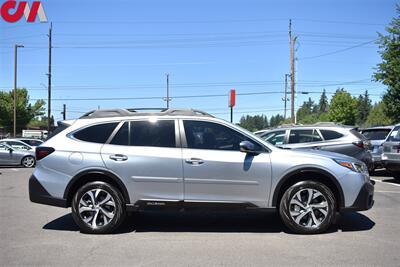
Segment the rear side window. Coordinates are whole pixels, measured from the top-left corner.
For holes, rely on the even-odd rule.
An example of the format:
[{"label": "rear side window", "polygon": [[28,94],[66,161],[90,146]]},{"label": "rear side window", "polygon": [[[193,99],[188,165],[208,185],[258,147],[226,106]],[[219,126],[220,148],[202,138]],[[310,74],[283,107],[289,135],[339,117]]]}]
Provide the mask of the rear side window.
[{"label": "rear side window", "polygon": [[297,129],[295,130],[291,130],[290,133],[289,140],[289,144],[301,143],[305,143],[312,142],[322,141],[322,139],[319,135],[317,131],[314,129]]},{"label": "rear side window", "polygon": [[387,136],[390,132],[390,129],[378,129],[374,130],[368,130],[362,131],[362,133],[367,139],[372,140],[385,140]]},{"label": "rear side window", "polygon": [[176,147],[175,134],[175,124],[173,120],[159,120],[154,122],[150,121],[137,121],[131,122],[130,137],[130,145],[135,146],[140,146],[163,147]]},{"label": "rear side window", "polygon": [[119,145],[129,145],[129,122],[125,122],[121,128],[118,131],[110,143],[110,144]]},{"label": "rear side window", "polygon": [[325,140],[330,140],[337,139],[343,137],[343,135],[342,134],[337,132],[333,130],[321,130],[320,128],[320,131],[322,135]]},{"label": "rear side window", "polygon": [[81,130],[77,132],[73,135],[76,139],[88,142],[97,143],[105,143],[115,128],[118,124],[118,122],[114,122],[116,123],[107,123],[90,126]]},{"label": "rear side window", "polygon": [[28,144],[29,145],[34,146],[38,146],[43,142],[36,140],[20,140],[22,141]]}]

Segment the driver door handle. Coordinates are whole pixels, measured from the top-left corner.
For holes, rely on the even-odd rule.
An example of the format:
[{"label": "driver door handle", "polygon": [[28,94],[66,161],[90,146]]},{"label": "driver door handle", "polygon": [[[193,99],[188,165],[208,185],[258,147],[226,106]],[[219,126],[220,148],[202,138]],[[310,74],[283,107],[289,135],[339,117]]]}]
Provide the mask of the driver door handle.
[{"label": "driver door handle", "polygon": [[185,162],[192,165],[199,165],[204,163],[205,162],[201,159],[197,158],[191,158],[189,159],[185,159]]},{"label": "driver door handle", "polygon": [[119,154],[113,154],[115,155],[111,155],[108,157],[112,160],[117,161],[125,161],[129,158],[125,155]]}]

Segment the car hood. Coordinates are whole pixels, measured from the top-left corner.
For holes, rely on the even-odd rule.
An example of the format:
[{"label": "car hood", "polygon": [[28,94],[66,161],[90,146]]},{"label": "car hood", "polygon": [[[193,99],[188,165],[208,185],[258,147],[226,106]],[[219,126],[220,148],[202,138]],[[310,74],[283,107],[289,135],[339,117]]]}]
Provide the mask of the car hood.
[{"label": "car hood", "polygon": [[360,162],[360,161],[352,157],[342,154],[333,152],[317,150],[313,149],[297,148],[299,149],[291,149],[290,151],[294,153],[299,154],[310,157],[325,157],[333,159],[338,159],[347,160],[355,162]]}]

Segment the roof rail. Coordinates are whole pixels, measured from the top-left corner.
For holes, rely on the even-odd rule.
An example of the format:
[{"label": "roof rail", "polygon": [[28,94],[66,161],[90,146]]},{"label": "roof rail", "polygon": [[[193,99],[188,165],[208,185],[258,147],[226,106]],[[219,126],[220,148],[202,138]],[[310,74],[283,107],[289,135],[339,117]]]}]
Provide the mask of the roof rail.
[{"label": "roof rail", "polygon": [[[127,109],[107,109],[93,110],[87,113],[80,117],[80,119],[102,118],[111,117],[137,116],[147,116],[156,115],[161,116],[166,115],[197,116],[202,116],[213,117],[213,116],[203,111],[192,109],[177,109],[155,108],[129,108]],[[147,111],[145,112],[138,112],[140,111]],[[149,112],[154,111],[156,112]]]}]

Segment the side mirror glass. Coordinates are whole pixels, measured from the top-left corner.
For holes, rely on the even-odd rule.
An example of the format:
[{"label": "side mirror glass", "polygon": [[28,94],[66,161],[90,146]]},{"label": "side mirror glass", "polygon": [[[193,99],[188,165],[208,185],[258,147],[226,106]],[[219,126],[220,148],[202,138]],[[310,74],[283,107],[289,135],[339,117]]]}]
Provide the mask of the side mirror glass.
[{"label": "side mirror glass", "polygon": [[248,141],[244,141],[240,142],[240,151],[244,153],[256,154],[260,154],[259,153],[258,151],[255,151],[255,146],[252,142]]}]

